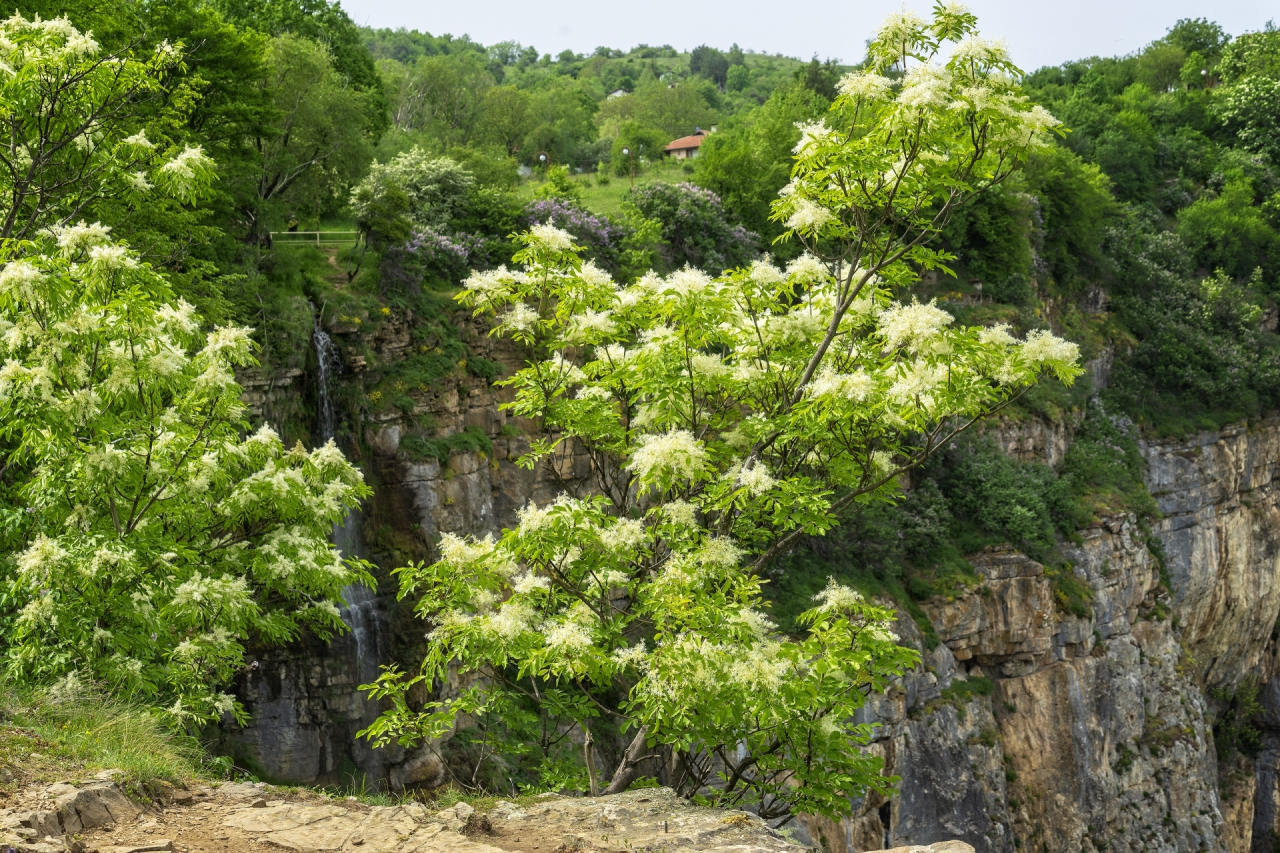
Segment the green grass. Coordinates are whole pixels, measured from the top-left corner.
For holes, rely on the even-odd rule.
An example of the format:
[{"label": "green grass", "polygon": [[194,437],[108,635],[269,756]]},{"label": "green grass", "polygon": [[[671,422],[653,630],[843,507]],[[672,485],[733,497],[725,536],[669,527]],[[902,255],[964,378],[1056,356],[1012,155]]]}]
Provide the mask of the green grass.
[{"label": "green grass", "polygon": [[[581,205],[592,213],[616,216],[621,213],[623,200],[631,187],[630,177],[610,176],[607,184],[601,184],[595,174],[578,174],[571,177],[582,193]],[[672,160],[663,160],[644,169],[637,168],[635,186],[657,183],[677,183],[691,180],[693,175],[684,170],[682,164]],[[542,182],[535,178],[525,182],[516,191],[523,200],[533,200]]]},{"label": "green grass", "polygon": [[122,771],[124,784],[146,786],[159,781],[181,784],[212,769],[204,765],[203,752],[194,739],[167,728],[153,712],[137,704],[114,699],[92,690],[76,690],[59,693],[0,681],[0,789],[24,784],[43,783],[114,769]]}]

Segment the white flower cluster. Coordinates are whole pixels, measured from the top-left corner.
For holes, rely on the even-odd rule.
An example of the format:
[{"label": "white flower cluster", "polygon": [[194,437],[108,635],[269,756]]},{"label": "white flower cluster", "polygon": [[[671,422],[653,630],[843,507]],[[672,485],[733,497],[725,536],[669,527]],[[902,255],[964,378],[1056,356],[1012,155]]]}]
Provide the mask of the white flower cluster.
[{"label": "white flower cluster", "polygon": [[197,174],[211,170],[214,166],[213,162],[204,152],[202,146],[186,146],[183,151],[160,167],[160,172],[183,183],[188,183],[196,178]]},{"label": "white flower cluster", "polygon": [[729,677],[736,684],[749,690],[776,691],[792,668],[790,662],[778,656],[782,647],[780,643],[773,641],[763,641],[753,644],[749,649],[743,648],[741,654],[733,655],[729,668]]},{"label": "white flower cluster", "polygon": [[785,274],[773,264],[769,256],[765,254],[763,258],[753,261],[750,268],[750,279],[755,283],[770,286],[779,285],[785,282]]},{"label": "white flower cluster", "polygon": [[668,522],[678,527],[691,528],[696,526],[696,518],[697,506],[683,500],[673,500],[662,507],[662,512]]},{"label": "white flower cluster", "polygon": [[810,253],[806,252],[799,257],[791,261],[787,267],[787,275],[807,284],[820,283],[827,283],[831,278],[831,273],[828,265]]},{"label": "white flower cluster", "polygon": [[525,595],[535,592],[549,589],[551,585],[550,581],[547,577],[533,574],[532,572],[526,572],[514,580],[512,587],[515,593]]},{"label": "white flower cluster", "polygon": [[958,43],[952,53],[952,62],[959,64],[970,64],[982,66],[989,66],[1010,61],[1008,47],[1003,39],[986,39],[974,33],[967,36]]},{"label": "white flower cluster", "polygon": [[636,519],[620,518],[610,526],[603,529],[600,534],[601,543],[606,548],[612,551],[621,550],[635,550],[645,543],[648,538],[643,521]]},{"label": "white flower cluster", "polygon": [[[513,302],[507,312],[501,315],[501,323],[515,332],[528,332],[533,329],[540,319],[539,313],[523,302]],[[468,279],[468,287],[472,280]],[[473,273],[472,279],[476,277]]]},{"label": "white flower cluster", "polygon": [[439,548],[442,559],[455,566],[461,567],[470,565],[486,557],[494,551],[495,545],[494,540],[491,534],[482,539],[467,539],[452,533],[444,533],[439,543]]},{"label": "white flower cluster", "polygon": [[857,100],[874,101],[881,101],[887,99],[890,93],[891,80],[873,71],[866,72],[852,72],[842,77],[837,86],[838,91],[843,95]]},{"label": "white flower cluster", "polygon": [[617,327],[609,311],[596,311],[588,309],[578,313],[571,317],[564,334],[565,341],[572,344],[582,344],[595,343],[615,333]]},{"label": "white flower cluster", "polygon": [[25,260],[10,261],[0,271],[0,293],[7,294],[22,302],[32,302],[38,300],[37,286],[45,280],[45,274],[36,266]]},{"label": "white flower cluster", "polygon": [[770,474],[762,462],[758,461],[749,468],[738,472],[736,478],[736,482],[738,486],[745,489],[753,496],[759,496],[774,488],[778,483]]},{"label": "white flower cluster", "polygon": [[104,226],[97,222],[89,225],[82,220],[74,225],[56,225],[49,228],[49,233],[56,241],[58,247],[66,257],[73,256],[86,249],[107,242],[111,230],[110,226]]},{"label": "white flower cluster", "polygon": [[635,473],[643,484],[653,483],[659,479],[681,479],[690,481],[699,479],[706,472],[708,460],[705,448],[689,431],[673,429],[665,433],[644,435],[639,440],[638,446],[633,452],[627,468]]},{"label": "white flower cluster", "polygon": [[809,395],[819,397],[835,397],[847,399],[859,403],[864,401],[876,390],[876,380],[863,369],[851,374],[836,372],[827,367],[808,386]]},{"label": "white flower cluster", "polygon": [[640,640],[636,645],[615,650],[610,656],[614,663],[622,667],[633,667],[644,672],[648,667],[648,653],[644,639]]},{"label": "white flower cluster", "polygon": [[998,324],[991,327],[985,327],[979,333],[979,342],[988,346],[1009,346],[1018,343],[1017,339],[1008,331],[1010,327],[1006,324]]},{"label": "white flower cluster", "polygon": [[897,101],[900,106],[916,109],[939,108],[947,107],[951,101],[951,74],[945,67],[929,63],[910,68],[904,77],[903,86]]},{"label": "white flower cluster", "polygon": [[574,244],[572,235],[566,231],[549,224],[534,224],[530,230],[530,236],[532,241],[550,250],[560,252],[571,250]]},{"label": "white flower cluster", "polygon": [[908,404],[916,402],[927,412],[933,412],[935,405],[935,395],[946,383],[948,375],[947,365],[939,363],[931,364],[923,360],[917,360],[903,370],[898,378],[890,388],[888,394],[891,399],[900,404]]},{"label": "white flower cluster", "polygon": [[514,273],[502,264],[496,269],[485,271],[473,271],[462,284],[463,288],[471,293],[478,307],[484,308],[503,302],[510,291],[512,284],[523,277],[523,273]]},{"label": "white flower cluster", "polygon": [[826,208],[807,198],[797,198],[792,202],[791,213],[785,224],[787,228],[799,231],[812,233],[817,231],[835,219],[834,215]]},{"label": "white flower cluster", "polygon": [[137,259],[133,257],[126,246],[115,244],[98,244],[89,248],[88,253],[90,266],[102,270],[121,270],[136,269],[139,265]]},{"label": "white flower cluster", "polygon": [[565,621],[544,627],[546,645],[563,653],[572,656],[581,654],[593,646],[593,639],[589,630],[583,625],[573,621]]},{"label": "white flower cluster", "polygon": [[154,148],[154,144],[147,138],[145,130],[141,130],[121,141],[122,145],[148,150]]},{"label": "white flower cluster", "polygon": [[876,35],[876,40],[892,46],[900,51],[904,46],[909,48],[917,43],[921,38],[926,22],[918,13],[904,8],[888,15]]},{"label": "white flower cluster", "polygon": [[826,588],[814,596],[814,601],[819,603],[818,609],[823,612],[832,613],[847,613],[862,604],[864,600],[862,595],[848,587],[838,584],[833,578],[829,578]]},{"label": "white flower cluster", "polygon": [[672,273],[664,279],[654,275],[645,277],[642,281],[647,288],[660,295],[677,297],[683,299],[696,298],[719,287],[709,275],[701,270],[693,268],[686,266]]},{"label": "white flower cluster", "polygon": [[177,304],[167,303],[158,308],[155,315],[158,324],[167,334],[192,334],[198,327],[194,306],[180,298]]},{"label": "white flower cluster", "polygon": [[485,632],[505,641],[515,640],[523,634],[533,630],[537,617],[536,611],[527,604],[517,601],[506,601],[497,612],[486,619],[483,628]]},{"label": "white flower cluster", "polygon": [[914,302],[909,305],[894,303],[879,316],[878,328],[889,349],[906,348],[912,352],[919,352],[934,341],[945,327],[952,322],[953,316],[939,308],[932,302],[925,304]]},{"label": "white flower cluster", "polygon": [[1079,356],[1079,348],[1075,343],[1059,338],[1045,330],[1034,330],[1029,333],[1021,349],[1022,356],[1027,362],[1037,365],[1054,365],[1063,366],[1076,363]]},{"label": "white flower cluster", "polygon": [[802,156],[812,153],[812,149],[832,134],[832,129],[820,119],[814,122],[796,122],[795,127],[801,132],[801,137],[793,149],[794,154]]}]

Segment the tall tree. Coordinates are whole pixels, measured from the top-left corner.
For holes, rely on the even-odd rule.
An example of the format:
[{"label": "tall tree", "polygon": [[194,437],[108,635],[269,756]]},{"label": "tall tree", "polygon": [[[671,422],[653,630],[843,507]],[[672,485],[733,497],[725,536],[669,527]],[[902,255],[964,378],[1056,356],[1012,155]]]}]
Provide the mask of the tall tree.
[{"label": "tall tree", "polygon": [[274,36],[290,33],[323,44],[331,55],[334,68],[344,83],[366,94],[364,102],[365,129],[376,137],[386,128],[387,107],[381,80],[371,54],[365,46],[359,30],[336,0],[209,0],[228,20]]},{"label": "tall tree", "polygon": [[249,237],[254,240],[264,240],[269,218],[281,215],[284,208],[319,211],[323,205],[344,194],[367,164],[370,151],[362,117],[365,106],[365,95],[347,85],[332,66],[328,52],[318,43],[287,33],[272,40],[266,55],[266,76],[260,84],[273,102],[272,121],[262,128],[255,142],[258,158],[243,213],[249,224]]},{"label": "tall tree", "polygon": [[62,19],[29,22],[16,15],[0,23],[0,42],[6,46],[2,127],[11,135],[4,152],[18,177],[8,196],[21,215],[0,250],[0,545],[15,558],[2,566],[18,615],[4,641],[7,671],[32,681],[91,680],[154,705],[178,724],[199,723],[244,711],[223,689],[244,663],[245,642],[283,643],[308,628],[323,636],[342,629],[335,603],[344,585],[369,578],[363,564],[347,565],[327,540],[332,527],[369,489],[332,444],[309,453],[299,447],[288,453],[269,428],[247,437],[234,369],[253,363],[248,329],[222,327],[204,334],[190,305],[174,299],[165,279],[112,237],[109,225],[72,221],[102,196],[124,196],[146,205],[199,197],[213,178],[212,165],[199,149],[187,148],[164,157],[155,150],[165,127],[133,129],[131,108],[149,92],[154,73],[176,62],[171,46],[143,56],[101,56],[94,41]]},{"label": "tall tree", "polygon": [[[917,659],[888,630],[891,614],[833,582],[801,619],[805,637],[783,638],[763,612],[759,570],[803,536],[825,533],[842,507],[890,497],[900,477],[972,422],[1007,403],[1045,374],[1069,381],[1079,374],[1077,347],[1041,330],[1017,341],[1004,326],[964,329],[936,305],[895,303],[892,291],[949,259],[927,245],[961,202],[1007,178],[1056,123],[1042,108],[1027,106],[1005,48],[977,36],[974,16],[939,3],[932,21],[905,12],[892,16],[873,43],[871,68],[845,77],[829,113],[802,129],[791,181],[773,213],[808,252],[783,271],[763,261],[713,277],[690,269],[620,287],[581,258],[568,233],[542,225],[523,236],[518,269],[472,274],[460,299],[496,319],[495,331],[528,347],[529,362],[511,378],[511,410],[541,427],[522,465],[557,464],[580,451],[591,471],[580,493],[522,510],[517,526],[496,539],[443,537],[437,563],[400,568],[402,595],[418,597],[418,612],[433,625],[426,659],[413,675],[390,668],[373,692],[393,705],[367,732],[378,742],[418,743],[451,732],[463,713],[483,720],[487,750],[515,740],[503,761],[530,754],[560,780],[567,755],[539,733],[609,729],[632,737],[603,792],[617,793],[664,764],[674,789],[722,804],[751,805],[766,819],[798,812],[839,817],[865,788],[887,791],[879,760],[860,751],[872,728],[853,722],[863,699]],[[410,697],[462,672],[476,675],[462,695],[412,706]],[[884,75],[893,65],[907,70],[900,83]],[[583,776],[595,765],[588,746]]]}]

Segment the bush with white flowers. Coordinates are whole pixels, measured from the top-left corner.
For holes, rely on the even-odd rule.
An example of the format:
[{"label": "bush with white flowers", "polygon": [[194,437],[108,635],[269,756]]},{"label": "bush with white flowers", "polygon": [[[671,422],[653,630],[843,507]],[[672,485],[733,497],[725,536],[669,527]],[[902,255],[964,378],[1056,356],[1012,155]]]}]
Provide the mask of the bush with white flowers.
[{"label": "bush with white flowers", "polygon": [[252,362],[249,329],[221,328],[203,334],[190,305],[173,301],[164,279],[109,238],[109,228],[84,224],[51,230],[0,255],[0,541],[13,558],[7,598],[19,611],[6,642],[9,675],[34,682],[94,681],[121,695],[157,705],[177,724],[197,723],[244,711],[224,688],[243,666],[246,640],[269,644],[290,641],[306,628],[324,637],[342,629],[336,605],[344,585],[369,578],[365,563],[348,563],[328,542],[331,529],[370,489],[333,443],[311,451],[285,448],[269,427],[244,436],[244,409],[233,370]]},{"label": "bush with white flowers", "polygon": [[[801,619],[803,637],[783,637],[765,613],[759,569],[803,536],[824,534],[847,505],[891,498],[898,477],[974,421],[1008,403],[1046,374],[1070,383],[1079,373],[1076,346],[1042,331],[1018,341],[1006,328],[963,328],[937,305],[894,302],[894,290],[949,259],[928,245],[955,205],[1009,174],[1054,123],[1020,96],[1002,47],[978,38],[968,12],[940,5],[931,21],[895,15],[872,46],[873,68],[849,76],[825,120],[803,128],[792,181],[774,209],[808,251],[782,270],[765,260],[715,277],[690,269],[619,285],[580,259],[568,236],[543,227],[523,236],[516,268],[472,274],[460,298],[535,355],[510,380],[513,413],[541,427],[522,463],[531,467],[575,451],[591,460],[591,482],[549,506],[528,506],[498,539],[443,538],[439,562],[399,569],[403,592],[432,624],[428,655],[417,672],[387,671],[373,691],[394,705],[367,733],[379,743],[428,741],[452,731],[462,715],[485,726],[532,708],[531,742],[506,749],[546,752],[575,727],[605,755],[590,729],[624,732],[631,746],[616,752],[607,792],[623,790],[640,775],[661,775],[677,790],[725,805],[753,804],[765,818],[800,812],[837,816],[866,788],[889,789],[879,760],[861,752],[872,730],[854,720],[863,701],[918,659],[890,630],[893,614],[833,582]],[[461,672],[478,675],[458,698],[414,703]],[[890,64],[907,70],[900,81],[882,75]],[[935,58],[948,42],[956,45],[945,66]]]}]

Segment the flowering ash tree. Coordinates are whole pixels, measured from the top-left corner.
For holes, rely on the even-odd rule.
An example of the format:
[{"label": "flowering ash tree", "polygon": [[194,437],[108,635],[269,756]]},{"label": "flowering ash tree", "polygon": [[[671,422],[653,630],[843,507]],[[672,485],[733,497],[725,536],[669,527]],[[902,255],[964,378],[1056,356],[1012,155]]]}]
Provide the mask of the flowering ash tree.
[{"label": "flowering ash tree", "polygon": [[[161,707],[175,724],[191,725],[245,712],[223,689],[244,663],[245,642],[283,643],[308,628],[324,638],[343,628],[336,605],[344,585],[372,581],[366,563],[344,560],[328,541],[334,523],[371,491],[332,443],[312,451],[286,448],[268,427],[245,437],[244,410],[233,370],[253,363],[248,329],[223,327],[204,334],[190,305],[174,300],[166,281],[100,224],[69,221],[91,198],[136,193],[158,203],[186,201],[209,189],[214,165],[198,148],[159,152],[140,130],[121,140],[110,136],[123,80],[142,88],[169,49],[144,64],[118,57],[98,63],[93,39],[60,20],[27,22],[16,16],[0,24],[0,109],[6,141],[0,156],[0,210],[13,237],[0,244],[0,554],[0,615],[7,633],[0,644],[9,676],[38,683],[83,679]],[[76,98],[46,100],[48,87]],[[89,184],[73,192],[73,179]]]},{"label": "flowering ash tree", "polygon": [[[864,700],[918,660],[889,630],[894,614],[833,581],[801,618],[803,637],[782,637],[763,610],[760,568],[803,536],[822,535],[849,505],[892,498],[898,477],[968,425],[999,408],[1047,374],[1069,383],[1079,374],[1076,346],[1041,330],[1016,340],[1005,327],[961,328],[936,305],[894,302],[893,291],[949,259],[927,245],[959,203],[1008,176],[1057,123],[1041,109],[1026,104],[1003,46],[979,38],[972,14],[940,5],[928,22],[906,12],[892,17],[871,46],[872,68],[846,76],[825,120],[803,128],[792,179],[774,210],[809,251],[783,270],[763,260],[714,278],[691,268],[621,286],[580,256],[566,233],[541,225],[524,236],[519,269],[473,274],[460,298],[478,311],[496,314],[495,332],[525,344],[536,356],[507,382],[515,391],[509,410],[540,425],[524,466],[577,450],[590,460],[592,480],[579,494],[521,511],[518,525],[497,539],[442,538],[438,563],[401,568],[402,596],[416,596],[418,612],[433,623],[428,654],[417,673],[388,670],[372,691],[394,705],[367,733],[379,743],[420,741],[448,734],[463,714],[483,727],[507,724],[532,707],[529,749],[553,754],[557,737],[581,728],[591,791],[619,792],[644,773],[720,805],[753,804],[766,819],[801,813],[837,816],[865,789],[890,790],[879,759],[862,753],[873,728],[853,721]],[[623,732],[628,741],[606,786],[595,782],[591,727]],[[459,697],[411,708],[410,689],[435,688],[460,673],[476,674]],[[547,757],[544,771],[563,772]]]},{"label": "flowering ash tree", "polygon": [[0,465],[10,477],[0,497],[0,534],[14,553],[12,592],[20,609],[6,658],[10,675],[41,684],[72,678],[99,682],[114,693],[160,704],[176,723],[215,720],[228,712],[243,720],[243,709],[222,689],[243,665],[247,638],[274,645],[296,638],[305,626],[324,638],[343,628],[335,603],[348,583],[371,580],[363,563],[347,564],[328,542],[331,529],[370,490],[332,442],[316,450],[286,449],[271,428],[242,435],[244,409],[233,369],[252,363],[249,329],[223,327],[203,335],[190,305],[170,302],[165,281],[95,224],[56,229],[3,258],[0,283]]},{"label": "flowering ash tree", "polygon": [[[0,22],[0,238],[24,239],[49,226],[71,224],[102,200],[123,201],[132,206],[171,199],[187,202],[210,175],[209,161],[198,146],[178,148],[159,142],[165,134],[164,122],[175,114],[164,106],[166,78],[183,65],[178,48],[165,42],[143,56],[132,52],[104,53],[90,33],[78,31],[66,18],[27,20],[17,13]],[[147,134],[146,123],[160,124],[160,133]]]}]

